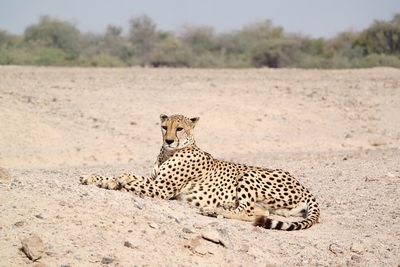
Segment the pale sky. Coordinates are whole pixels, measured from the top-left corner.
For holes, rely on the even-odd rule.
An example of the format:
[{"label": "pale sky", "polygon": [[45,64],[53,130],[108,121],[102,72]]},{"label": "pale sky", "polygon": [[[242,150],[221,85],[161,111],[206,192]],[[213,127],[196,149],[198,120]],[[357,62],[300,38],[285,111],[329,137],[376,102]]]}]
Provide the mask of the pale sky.
[{"label": "pale sky", "polygon": [[109,23],[127,29],[129,19],[135,16],[145,14],[151,17],[156,23],[159,29],[178,31],[186,24],[202,26],[206,25],[214,27],[218,31],[229,31],[238,29],[247,24],[270,19],[276,25],[283,26],[286,32],[301,33],[314,37],[330,37],[343,30],[361,30],[371,24],[375,19],[388,20],[396,13],[400,13],[400,0],[261,0],[204,0],[198,1],[180,0],[46,0],[0,0],[0,29],[19,34],[23,32],[26,26],[36,23],[41,15],[48,15],[72,22],[83,32],[103,32]]}]

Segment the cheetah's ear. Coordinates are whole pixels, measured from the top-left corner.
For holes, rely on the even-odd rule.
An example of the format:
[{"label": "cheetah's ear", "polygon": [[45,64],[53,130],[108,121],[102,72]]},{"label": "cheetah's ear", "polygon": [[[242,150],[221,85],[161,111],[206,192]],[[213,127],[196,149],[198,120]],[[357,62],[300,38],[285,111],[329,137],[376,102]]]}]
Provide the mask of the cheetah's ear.
[{"label": "cheetah's ear", "polygon": [[168,115],[165,114],[161,114],[160,117],[161,122],[163,122],[168,119]]},{"label": "cheetah's ear", "polygon": [[190,120],[192,123],[193,127],[196,125],[200,118],[198,117],[192,117],[194,118],[190,118]]}]

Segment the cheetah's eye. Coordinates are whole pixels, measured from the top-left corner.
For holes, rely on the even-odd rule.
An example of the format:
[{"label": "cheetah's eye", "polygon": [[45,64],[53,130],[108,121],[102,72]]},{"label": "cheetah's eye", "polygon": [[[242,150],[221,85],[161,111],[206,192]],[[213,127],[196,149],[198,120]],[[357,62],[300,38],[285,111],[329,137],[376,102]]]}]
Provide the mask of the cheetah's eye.
[{"label": "cheetah's eye", "polygon": [[162,129],[167,130],[167,126],[161,126]]},{"label": "cheetah's eye", "polygon": [[182,131],[184,129],[182,127],[178,127],[177,126],[176,131]]}]

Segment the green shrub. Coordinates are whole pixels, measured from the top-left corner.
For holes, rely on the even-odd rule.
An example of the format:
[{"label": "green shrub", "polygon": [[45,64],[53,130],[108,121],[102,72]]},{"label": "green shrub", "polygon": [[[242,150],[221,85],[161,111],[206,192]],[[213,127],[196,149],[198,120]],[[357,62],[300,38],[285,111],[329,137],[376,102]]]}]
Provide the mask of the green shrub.
[{"label": "green shrub", "polygon": [[118,58],[107,54],[99,54],[97,55],[87,56],[83,56],[78,59],[77,65],[83,66],[98,67],[122,67],[127,66],[125,62],[124,62]]},{"label": "green shrub", "polygon": [[400,57],[398,56],[393,55],[377,54],[370,54],[363,58],[358,62],[356,66],[364,68],[369,67],[373,67],[386,66],[391,67],[400,68]]}]

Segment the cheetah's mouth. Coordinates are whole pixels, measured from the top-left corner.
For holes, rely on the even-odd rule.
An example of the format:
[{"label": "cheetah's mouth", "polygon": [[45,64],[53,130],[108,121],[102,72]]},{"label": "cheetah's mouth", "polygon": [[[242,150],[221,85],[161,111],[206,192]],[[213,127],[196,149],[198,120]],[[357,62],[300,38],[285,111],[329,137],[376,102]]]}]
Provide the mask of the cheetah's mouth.
[{"label": "cheetah's mouth", "polygon": [[179,140],[171,144],[168,144],[164,142],[163,146],[164,146],[165,149],[170,150],[174,150],[182,148],[180,145],[180,144]]}]

